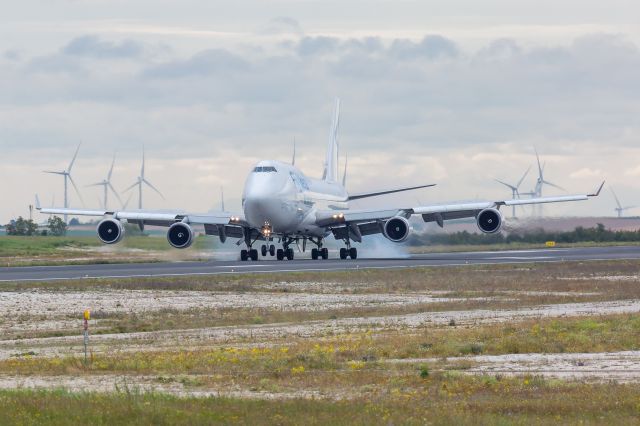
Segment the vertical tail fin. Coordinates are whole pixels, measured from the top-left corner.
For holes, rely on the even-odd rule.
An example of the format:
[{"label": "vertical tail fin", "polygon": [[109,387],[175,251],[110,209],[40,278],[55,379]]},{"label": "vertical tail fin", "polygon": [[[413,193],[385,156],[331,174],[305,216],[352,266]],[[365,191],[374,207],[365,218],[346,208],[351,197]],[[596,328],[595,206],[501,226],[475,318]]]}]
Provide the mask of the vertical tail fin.
[{"label": "vertical tail fin", "polygon": [[328,145],[323,176],[323,180],[334,182],[338,181],[338,146],[337,135],[339,126],[340,106],[340,99],[336,97],[332,124],[330,128]]}]

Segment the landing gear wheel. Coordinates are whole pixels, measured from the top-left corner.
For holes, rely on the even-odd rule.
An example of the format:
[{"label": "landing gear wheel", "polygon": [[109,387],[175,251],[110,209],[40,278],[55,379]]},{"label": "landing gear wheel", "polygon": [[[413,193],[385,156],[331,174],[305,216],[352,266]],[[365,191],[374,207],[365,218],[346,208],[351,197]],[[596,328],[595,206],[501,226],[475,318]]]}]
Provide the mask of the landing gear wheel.
[{"label": "landing gear wheel", "polygon": [[322,259],[327,260],[328,258],[328,250],[327,248],[323,248],[319,251],[321,252]]},{"label": "landing gear wheel", "polygon": [[284,251],[281,249],[277,249],[276,256],[277,260],[281,261],[282,260],[284,259]]},{"label": "landing gear wheel", "polygon": [[273,256],[276,254],[276,250],[275,245],[270,245],[269,249],[269,253],[272,257]]},{"label": "landing gear wheel", "polygon": [[348,252],[346,248],[340,248],[340,259],[345,260],[347,258],[348,254]]},{"label": "landing gear wheel", "polygon": [[318,258],[318,250],[317,248],[313,248],[311,251],[311,256],[313,260],[317,260]]},{"label": "landing gear wheel", "polygon": [[349,257],[354,260],[357,259],[357,249],[354,247],[353,247],[349,249]]},{"label": "landing gear wheel", "polygon": [[252,249],[250,250],[249,251],[249,255],[251,259],[251,260],[256,261],[258,260],[258,253],[257,249]]},{"label": "landing gear wheel", "polygon": [[247,261],[248,259],[248,254],[247,250],[242,249],[240,253],[240,257],[241,261]]},{"label": "landing gear wheel", "polygon": [[288,260],[293,260],[294,258],[294,252],[292,248],[288,248],[287,250],[286,248],[286,256]]},{"label": "landing gear wheel", "polygon": [[266,245],[262,245],[261,250],[261,254],[264,258],[267,254],[267,247]]}]

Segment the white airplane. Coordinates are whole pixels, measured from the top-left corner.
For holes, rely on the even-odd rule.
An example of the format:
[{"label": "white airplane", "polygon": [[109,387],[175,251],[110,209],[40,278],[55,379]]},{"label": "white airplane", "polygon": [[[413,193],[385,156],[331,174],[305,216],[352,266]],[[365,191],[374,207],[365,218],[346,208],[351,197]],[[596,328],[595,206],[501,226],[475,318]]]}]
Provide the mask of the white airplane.
[{"label": "white airplane", "polygon": [[[105,244],[117,243],[124,235],[123,221],[136,224],[142,228],[147,225],[168,227],[167,238],[170,245],[180,249],[190,247],[194,238],[193,225],[203,225],[207,235],[218,236],[222,243],[228,238],[236,238],[247,247],[240,251],[241,260],[258,260],[258,250],[253,247],[261,243],[261,256],[276,255],[278,260],[294,258],[293,244],[302,243],[302,250],[306,251],[307,241],[315,245],[311,252],[312,259],[328,259],[328,250],[323,245],[325,239],[331,236],[345,243],[339,254],[341,259],[357,259],[357,250],[351,242],[362,242],[364,236],[382,233],[389,241],[400,242],[406,240],[410,232],[409,217],[420,214],[425,222],[435,222],[442,227],[447,220],[475,217],[479,229],[485,233],[499,232],[503,223],[500,207],[505,206],[580,201],[599,195],[604,181],[595,193],[537,198],[405,207],[391,206],[387,209],[349,209],[349,201],[433,186],[423,185],[350,195],[345,188],[346,169],[341,183],[338,174],[338,149],[337,134],[339,123],[339,101],[337,99],[322,178],[316,179],[305,176],[295,165],[295,152],[292,164],[271,160],[259,161],[247,177],[242,198],[243,213],[219,212],[196,214],[179,211],[124,210],[120,211],[37,207],[41,213],[95,216],[105,217],[97,226],[98,238]],[[275,250],[276,239],[283,247]]]}]

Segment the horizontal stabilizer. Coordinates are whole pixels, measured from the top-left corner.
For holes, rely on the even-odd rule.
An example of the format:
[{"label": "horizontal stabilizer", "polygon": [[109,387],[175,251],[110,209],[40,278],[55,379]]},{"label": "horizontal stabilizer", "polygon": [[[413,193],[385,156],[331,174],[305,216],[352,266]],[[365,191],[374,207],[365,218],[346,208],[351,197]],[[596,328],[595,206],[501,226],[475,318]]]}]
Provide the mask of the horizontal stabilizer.
[{"label": "horizontal stabilizer", "polygon": [[377,196],[390,194],[400,192],[413,190],[435,186],[435,184],[429,184],[425,185],[421,185],[412,187],[399,188],[387,190],[375,192],[355,194],[349,196],[348,201]]}]

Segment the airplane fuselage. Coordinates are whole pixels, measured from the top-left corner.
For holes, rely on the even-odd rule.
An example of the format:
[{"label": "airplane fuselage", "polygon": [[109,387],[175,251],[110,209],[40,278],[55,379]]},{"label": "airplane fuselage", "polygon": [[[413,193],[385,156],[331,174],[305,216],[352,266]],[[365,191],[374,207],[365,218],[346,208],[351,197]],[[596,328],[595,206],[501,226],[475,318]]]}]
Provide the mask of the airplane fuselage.
[{"label": "airplane fuselage", "polygon": [[348,195],[344,187],[339,183],[306,177],[299,169],[290,164],[271,160],[258,162],[252,170],[246,180],[243,193],[242,204],[245,217],[251,226],[260,229],[264,229],[274,233],[289,235],[293,236],[302,234],[307,236],[324,237],[327,233],[326,228],[315,226],[317,210],[348,210]]}]

